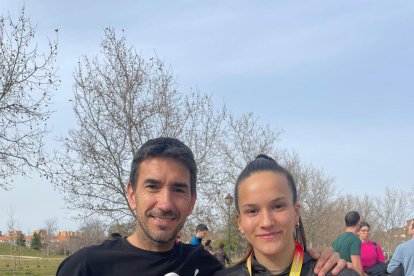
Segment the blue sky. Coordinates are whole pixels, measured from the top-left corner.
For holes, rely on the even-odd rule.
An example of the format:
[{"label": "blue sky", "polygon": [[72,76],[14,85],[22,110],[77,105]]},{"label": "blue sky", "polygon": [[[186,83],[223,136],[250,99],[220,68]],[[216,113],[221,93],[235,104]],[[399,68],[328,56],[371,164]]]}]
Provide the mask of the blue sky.
[{"label": "blue sky", "polygon": [[[26,1],[26,12],[38,26],[37,38],[41,46],[47,36],[53,38],[55,28],[59,28],[59,48],[58,65],[62,83],[55,101],[56,112],[50,122],[54,129],[47,146],[54,148],[53,136],[64,134],[74,123],[69,99],[72,94],[72,74],[80,55],[97,55],[105,26],[111,26],[118,30],[124,29],[129,43],[134,45],[146,58],[156,55],[172,68],[177,78],[178,89],[185,94],[194,88],[213,96],[218,105],[224,102],[235,113],[254,112],[262,122],[283,130],[281,147],[297,151],[303,160],[312,164],[334,178],[341,193],[382,195],[386,185],[408,190],[414,185],[413,169],[414,165],[414,94],[412,90],[414,78],[414,3],[410,1],[179,1],[45,1]],[[76,229],[77,225],[70,220],[70,213],[66,212],[62,198],[47,182],[32,178],[18,180],[19,184],[10,192],[0,192],[0,230],[6,231],[7,210],[11,205],[15,210],[15,217],[24,231],[33,230],[43,225],[45,220],[54,216],[58,218],[59,228]],[[0,10],[3,15],[8,11],[15,17],[23,1],[0,0]]]}]

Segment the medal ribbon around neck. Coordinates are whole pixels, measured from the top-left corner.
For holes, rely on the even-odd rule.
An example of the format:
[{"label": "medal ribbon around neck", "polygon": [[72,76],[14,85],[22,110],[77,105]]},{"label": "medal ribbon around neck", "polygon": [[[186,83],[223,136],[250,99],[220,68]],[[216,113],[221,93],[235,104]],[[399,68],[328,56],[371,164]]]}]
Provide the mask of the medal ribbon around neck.
[{"label": "medal ribbon around neck", "polygon": [[[291,267],[290,271],[289,276],[300,276],[301,271],[304,257],[304,252],[303,248],[300,243],[296,240],[295,241],[295,249]],[[248,258],[246,262],[247,268],[250,276],[252,276],[252,269],[251,260],[253,253],[253,251]]]}]

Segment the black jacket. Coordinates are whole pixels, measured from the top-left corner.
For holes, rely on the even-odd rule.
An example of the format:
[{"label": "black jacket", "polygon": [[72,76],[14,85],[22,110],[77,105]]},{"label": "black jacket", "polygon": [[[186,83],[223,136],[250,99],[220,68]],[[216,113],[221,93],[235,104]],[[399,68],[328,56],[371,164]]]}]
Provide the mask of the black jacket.
[{"label": "black jacket", "polygon": [[[239,264],[224,270],[216,272],[213,276],[250,276],[245,262],[244,264]],[[305,253],[300,276],[314,276],[313,270],[315,265],[317,261],[313,259],[306,253]],[[252,272],[253,276],[271,276],[270,271],[263,266],[254,259],[256,258],[252,258]],[[345,268],[337,276],[357,276],[359,275],[356,271]],[[278,276],[289,276],[290,271],[290,267],[283,272]],[[332,274],[328,272],[327,276],[332,276]]]}]

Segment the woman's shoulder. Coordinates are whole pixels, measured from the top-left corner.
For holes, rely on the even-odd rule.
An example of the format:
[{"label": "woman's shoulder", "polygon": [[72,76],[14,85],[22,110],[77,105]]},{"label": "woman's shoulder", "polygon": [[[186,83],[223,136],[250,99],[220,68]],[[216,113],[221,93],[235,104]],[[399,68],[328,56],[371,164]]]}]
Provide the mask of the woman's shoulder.
[{"label": "woman's shoulder", "polygon": [[[304,261],[301,274],[303,276],[312,276],[317,275],[313,272],[315,266],[317,262],[317,260],[311,258],[307,252],[305,254]],[[337,276],[359,276],[359,274],[355,271],[351,269],[345,268],[343,268],[339,273]],[[327,274],[328,276],[332,276],[331,269]]]},{"label": "woman's shoulder", "polygon": [[249,273],[245,264],[238,264],[236,265],[231,267],[220,271],[218,271],[212,276],[240,276],[249,275]]}]

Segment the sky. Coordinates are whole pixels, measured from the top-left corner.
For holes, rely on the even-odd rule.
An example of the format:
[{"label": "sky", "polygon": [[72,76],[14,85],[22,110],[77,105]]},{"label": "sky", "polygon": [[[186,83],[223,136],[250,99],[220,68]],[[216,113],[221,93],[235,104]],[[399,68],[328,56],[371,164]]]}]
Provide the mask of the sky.
[{"label": "sky", "polygon": [[[412,91],[414,79],[414,2],[410,1],[139,1],[43,1],[26,1],[26,13],[37,26],[36,39],[41,47],[49,39],[55,39],[54,30],[58,28],[59,51],[57,63],[62,83],[55,98],[55,112],[49,123],[54,127],[46,145],[52,150],[56,145],[54,138],[63,134],[76,125],[69,100],[72,94],[74,68],[81,55],[94,56],[98,54],[105,27],[112,26],[118,31],[125,30],[128,45],[133,45],[146,58],[157,56],[173,69],[179,91],[186,93],[195,89],[212,96],[217,105],[226,104],[233,114],[252,112],[257,115],[262,123],[284,131],[279,146],[297,152],[303,161],[311,164],[335,180],[340,193],[382,195],[387,186],[409,191],[414,185],[414,91]],[[72,213],[66,210],[62,196],[48,182],[34,177],[17,178],[15,188],[8,192],[0,191],[0,231],[6,231],[9,214],[13,213],[18,226],[26,232],[41,228],[46,220],[56,216],[59,229],[76,230],[79,224],[71,219]],[[0,14],[5,15],[9,12],[15,19],[24,1],[0,0]]]}]

